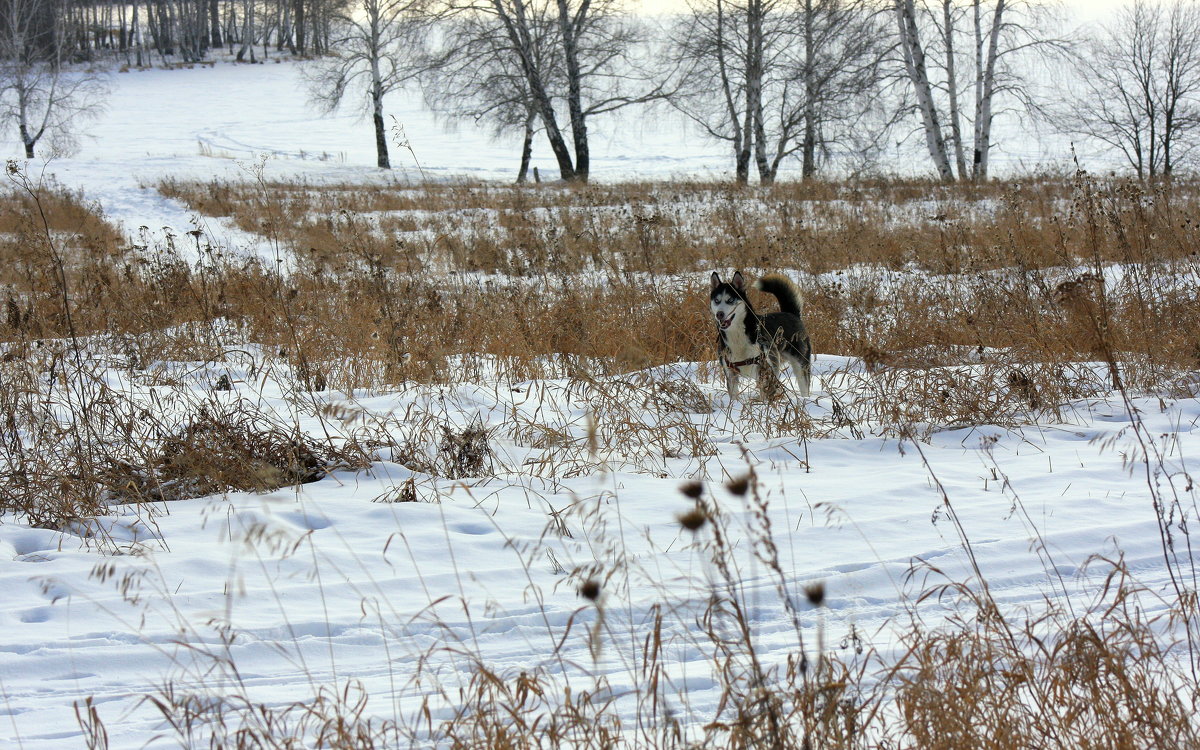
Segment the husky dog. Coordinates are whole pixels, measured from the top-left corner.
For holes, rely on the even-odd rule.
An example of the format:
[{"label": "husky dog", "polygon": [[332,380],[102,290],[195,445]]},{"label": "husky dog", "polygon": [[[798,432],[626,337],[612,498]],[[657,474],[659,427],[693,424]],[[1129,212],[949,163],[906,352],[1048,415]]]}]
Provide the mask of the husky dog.
[{"label": "husky dog", "polygon": [[715,271],[711,277],[710,307],[718,329],[718,352],[730,398],[736,398],[740,389],[740,378],[744,376],[757,379],[764,396],[773,397],[779,384],[779,372],[783,359],[790,365],[802,396],[810,396],[812,352],[810,339],[801,317],[802,298],[798,290],[790,280],[779,274],[767,274],[756,283],[756,288],[774,295],[779,301],[780,311],[758,315],[746,295],[746,288],[742,274],[738,270],[729,282],[723,282]]}]

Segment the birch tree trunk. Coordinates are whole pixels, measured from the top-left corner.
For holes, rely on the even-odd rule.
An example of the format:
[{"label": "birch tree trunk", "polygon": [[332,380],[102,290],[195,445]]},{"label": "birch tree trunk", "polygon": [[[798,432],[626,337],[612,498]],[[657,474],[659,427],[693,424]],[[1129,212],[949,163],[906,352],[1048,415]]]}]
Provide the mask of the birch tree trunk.
[{"label": "birch tree trunk", "polygon": [[[25,151],[25,155],[26,159],[33,159],[36,144],[42,135],[42,131],[35,132],[25,120],[24,112],[23,111],[21,121],[19,124],[19,132]],[[18,104],[24,108],[25,102],[21,101]]]},{"label": "birch tree trunk", "polygon": [[717,29],[716,52],[719,75],[726,109],[733,132],[732,144],[735,156],[735,178],[738,184],[747,184],[749,179],[749,151],[746,146],[747,133],[740,120],[734,92],[730,77],[730,64],[728,60],[726,37],[726,14],[724,0],[717,0],[717,8],[716,25]]},{"label": "birch tree trunk", "polygon": [[143,38],[140,27],[139,16],[139,10],[140,4],[138,0],[134,0],[132,12],[132,31],[131,29],[132,42],[135,46],[136,50],[136,64],[138,68],[144,67],[143,56]]},{"label": "birch tree trunk", "polygon": [[306,55],[307,49],[306,29],[307,19],[305,0],[295,0],[293,7],[294,9],[294,20],[295,48],[297,53],[302,56]]},{"label": "birch tree trunk", "polygon": [[742,124],[743,140],[736,158],[736,172],[740,183],[747,184],[749,180],[750,163],[752,158],[753,136],[753,119],[748,104],[749,94],[748,91],[746,95],[747,107],[744,111]]},{"label": "birch tree trunk", "polygon": [[173,4],[165,0],[158,0],[156,9],[159,26],[159,51],[165,62],[166,55],[176,55],[175,46],[177,42],[174,33],[175,25],[174,21]]},{"label": "birch tree trunk", "polygon": [[532,145],[534,137],[534,122],[537,116],[535,112],[531,109],[526,118],[524,124],[523,138],[520,165],[516,181],[519,185],[527,182],[528,172],[531,160],[532,150]]},{"label": "birch tree trunk", "polygon": [[557,0],[558,12],[558,21],[562,40],[568,87],[567,101],[575,153],[575,169],[572,181],[587,182],[590,168],[590,155],[585,117],[582,106],[582,78],[577,40],[579,30],[586,22],[591,0],[582,0],[577,12],[572,14],[568,0]]},{"label": "birch tree trunk", "polygon": [[381,94],[377,88],[372,94],[373,117],[377,154],[377,166],[386,170],[391,168],[386,135],[386,129],[384,125],[383,109],[382,105],[383,99]]},{"label": "birch tree trunk", "polygon": [[943,0],[943,25],[946,60],[946,69],[952,144],[953,146],[958,177],[961,179],[968,173],[961,124],[961,111],[959,102],[954,40],[956,35],[952,7],[952,0]]},{"label": "birch tree trunk", "polygon": [[921,43],[913,0],[893,0],[907,75],[913,86],[924,129],[928,151],[940,178],[945,181],[953,181],[954,175],[948,157],[944,138],[927,71],[924,50]]},{"label": "birch tree trunk", "polygon": [[276,41],[276,52],[281,53],[286,46],[293,55],[295,54],[295,48],[293,39],[292,18],[292,3],[281,2],[277,8],[276,17],[276,26],[278,29],[278,37]]},{"label": "birch tree trunk", "polygon": [[130,61],[129,56],[130,40],[130,36],[128,28],[126,15],[127,7],[124,3],[118,7],[118,22],[120,26],[120,51],[124,54],[126,66]]},{"label": "birch tree trunk", "polygon": [[241,36],[241,45],[235,59],[239,62],[243,61],[248,50],[249,54],[249,60],[251,63],[255,62],[255,56],[253,46],[254,0],[245,0],[245,5],[243,11],[243,26]]},{"label": "birch tree trunk", "polygon": [[223,45],[222,32],[220,18],[220,9],[218,0],[209,0],[208,6],[208,10],[210,29],[210,44],[212,49],[220,49]]},{"label": "birch tree trunk", "polygon": [[369,55],[371,82],[371,101],[377,153],[377,167],[384,169],[391,169],[383,113],[383,103],[385,91],[380,65],[384,50],[382,48],[381,10],[379,0],[369,0],[366,4],[369,28]]},{"label": "birch tree trunk", "polygon": [[574,181],[576,172],[572,157],[563,137],[552,103],[544,84],[541,73],[533,59],[533,46],[523,0],[511,0],[511,14],[504,0],[492,0],[492,6],[503,25],[519,61],[536,110],[545,130],[553,153],[559,166],[561,178],[565,181]]},{"label": "birch tree trunk", "polygon": [[999,51],[999,38],[1006,8],[1006,0],[997,0],[988,37],[986,58],[982,65],[978,62],[983,57],[982,44],[982,31],[980,24],[979,0],[975,0],[977,56],[977,66],[981,68],[976,84],[977,98],[976,107],[974,157],[972,171],[972,179],[978,181],[987,179],[993,114],[993,100],[995,92],[996,67]]},{"label": "birch tree trunk", "polygon": [[33,92],[27,82],[29,79],[36,78],[36,74],[30,75],[27,79],[20,81],[17,90],[20,110],[19,115],[19,130],[25,149],[27,159],[33,159],[36,144],[44,135],[52,113],[52,109],[58,84],[58,73],[56,69],[50,76],[49,92],[45,97],[39,123],[30,121],[38,119],[34,111]]},{"label": "birch tree trunk", "polygon": [[[762,0],[750,0],[748,4],[746,54],[747,58],[746,71],[746,105],[747,132],[752,135],[754,157],[759,174],[760,182],[769,184],[772,179],[767,158],[765,127],[763,117],[762,91],[764,70],[763,49],[763,18],[764,10]],[[751,147],[748,142],[745,147]]]},{"label": "birch tree trunk", "polygon": [[[816,101],[818,94],[817,88],[815,59],[816,53],[814,34],[815,15],[812,0],[804,0],[804,59],[803,80],[805,100],[804,107],[804,128],[802,137],[801,158],[802,163],[801,180],[811,180],[816,174]],[[777,156],[776,165],[780,161]]]}]

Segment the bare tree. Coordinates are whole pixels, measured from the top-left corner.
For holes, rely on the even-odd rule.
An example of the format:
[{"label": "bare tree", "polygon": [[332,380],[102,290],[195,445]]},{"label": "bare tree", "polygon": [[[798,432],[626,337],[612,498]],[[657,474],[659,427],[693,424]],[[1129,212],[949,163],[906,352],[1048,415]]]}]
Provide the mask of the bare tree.
[{"label": "bare tree", "polygon": [[103,108],[107,87],[107,81],[98,74],[85,71],[66,71],[63,64],[63,48],[57,24],[58,19],[49,0],[0,0],[0,124],[17,128],[27,159],[34,158],[36,145],[46,136],[57,150],[64,151],[73,146],[76,128]]},{"label": "bare tree", "polygon": [[508,49],[516,58],[529,93],[533,108],[540,120],[550,146],[559,166],[562,179],[572,181],[578,178],[575,163],[560,126],[553,96],[553,73],[544,67],[544,60],[537,54],[544,31],[539,19],[546,17],[545,5],[518,0],[491,0],[489,6],[476,6],[481,10],[486,8],[493,13],[509,42]]},{"label": "bare tree", "polygon": [[[1029,78],[1018,63],[1024,57],[1027,70],[1030,58],[1066,52],[1071,42],[1045,32],[1055,19],[1053,6],[1033,0],[892,0],[904,77],[911,87],[927,148],[936,171],[943,180],[964,179],[984,180],[988,177],[995,116],[1005,101],[1018,104],[1022,112],[1039,112],[1044,109]],[[964,123],[969,125],[972,139],[968,165]],[[971,112],[964,110],[964,93],[970,91]]]},{"label": "bare tree", "polygon": [[715,0],[711,7],[696,3],[676,34],[676,53],[683,64],[683,82],[671,102],[692,119],[710,136],[730,143],[735,159],[735,179],[742,184],[748,183],[753,142],[753,108],[760,85],[748,80],[759,76],[758,52],[762,47],[761,43],[751,40],[751,36],[761,37],[762,23],[758,18],[764,10],[762,3],[735,5],[728,0]]},{"label": "bare tree", "polygon": [[255,16],[256,0],[243,0],[243,11],[241,28],[239,36],[240,43],[236,58],[239,63],[245,61],[248,53],[250,62],[255,62],[254,45],[257,39]]},{"label": "bare tree", "polygon": [[800,15],[804,49],[800,70],[804,90],[803,133],[801,144],[802,176],[806,180],[816,175],[818,157],[828,152],[831,146],[851,142],[866,122],[864,114],[878,104],[882,78],[881,67],[891,41],[872,6],[860,0],[803,0]]},{"label": "bare tree", "polygon": [[1136,0],[1118,10],[1115,17],[1088,46],[1088,54],[1080,56],[1080,92],[1060,114],[1058,121],[1065,129],[1091,137],[1118,150],[1140,178],[1168,175],[1200,145],[1200,6],[1193,0],[1178,0],[1167,5]]},{"label": "bare tree", "polygon": [[[523,137],[517,183],[526,181],[532,154],[533,141],[539,121],[538,109],[518,53],[504,27],[495,23],[491,14],[468,10],[445,22],[441,30],[442,47],[423,78],[426,102],[435,113],[453,119],[466,119],[491,125],[497,135],[519,129]],[[529,31],[526,55],[548,90],[562,90],[564,77],[557,23],[547,3],[529,10],[537,15],[525,18]]]},{"label": "bare tree", "polygon": [[[453,1],[458,10],[483,14],[507,42],[500,47],[523,77],[530,104],[556,158],[562,180],[587,182],[590,172],[589,118],[631,105],[656,100],[666,95],[663,87],[644,71],[637,58],[637,50],[645,41],[644,29],[623,12],[617,0],[476,0],[472,2]],[[569,129],[570,146],[560,120],[564,110]]]},{"label": "bare tree", "polygon": [[434,18],[431,4],[426,0],[360,0],[347,10],[335,15],[335,33],[330,55],[315,61],[306,68],[311,100],[327,112],[332,112],[342,103],[349,90],[363,97],[363,102],[372,119],[379,168],[391,168],[384,119],[384,97],[412,83],[428,64],[427,41],[431,23]]},{"label": "bare tree", "polygon": [[675,55],[685,66],[684,80],[672,102],[712,137],[728,141],[733,146],[736,180],[747,183],[752,159],[762,183],[773,182],[784,159],[798,153],[804,179],[814,177],[820,160],[836,144],[849,142],[881,81],[881,64],[890,39],[868,3],[854,0],[694,0],[689,16],[682,20],[675,34]]}]

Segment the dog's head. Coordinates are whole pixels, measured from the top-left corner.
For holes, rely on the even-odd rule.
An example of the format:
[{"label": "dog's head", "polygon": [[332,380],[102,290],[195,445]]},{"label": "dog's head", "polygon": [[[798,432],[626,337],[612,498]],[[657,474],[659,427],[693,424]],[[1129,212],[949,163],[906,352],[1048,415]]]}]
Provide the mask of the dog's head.
[{"label": "dog's head", "polygon": [[719,329],[726,330],[737,320],[744,319],[748,304],[745,292],[745,283],[741,272],[737,271],[729,282],[722,281],[717,273],[713,272],[711,276],[710,308]]}]

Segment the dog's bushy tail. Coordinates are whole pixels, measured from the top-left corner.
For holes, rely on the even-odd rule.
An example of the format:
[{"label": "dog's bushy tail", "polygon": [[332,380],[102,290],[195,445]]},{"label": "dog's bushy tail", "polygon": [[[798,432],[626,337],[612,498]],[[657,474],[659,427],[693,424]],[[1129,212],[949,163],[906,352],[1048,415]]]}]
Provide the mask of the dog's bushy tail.
[{"label": "dog's bushy tail", "polygon": [[803,299],[799,290],[791,280],[780,274],[772,273],[764,276],[757,281],[755,285],[758,290],[774,295],[778,301],[782,312],[798,315],[802,313]]}]

